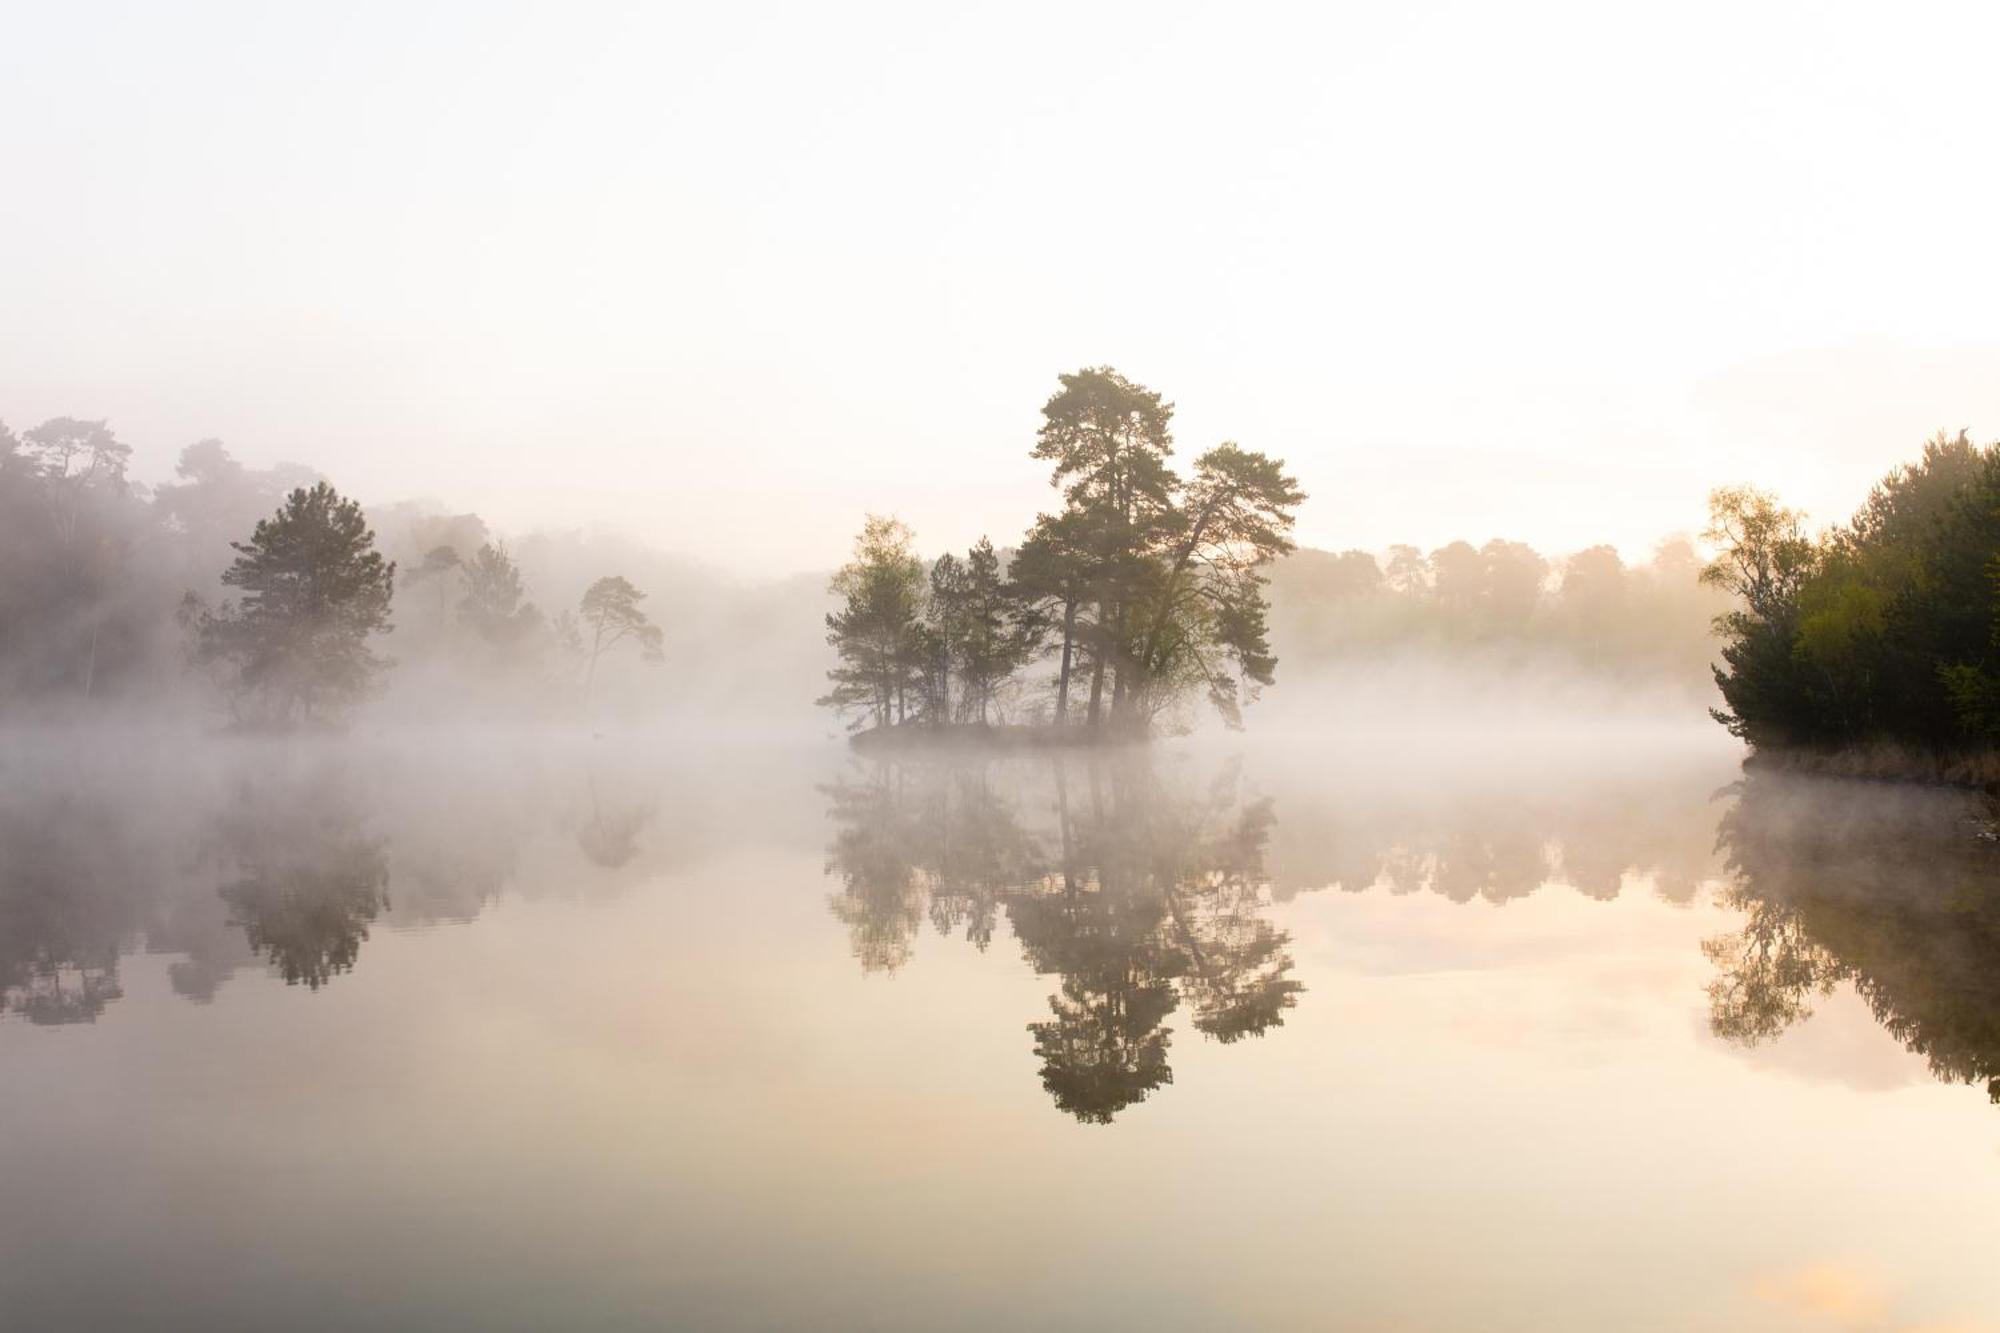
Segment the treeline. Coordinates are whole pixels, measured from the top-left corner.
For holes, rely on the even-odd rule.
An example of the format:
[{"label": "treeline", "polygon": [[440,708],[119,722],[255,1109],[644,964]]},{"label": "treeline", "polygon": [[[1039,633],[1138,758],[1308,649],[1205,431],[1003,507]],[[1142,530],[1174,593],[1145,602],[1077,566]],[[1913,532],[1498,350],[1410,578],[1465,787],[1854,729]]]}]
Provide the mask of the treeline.
[{"label": "treeline", "polygon": [[[402,505],[388,508],[397,530],[386,555],[363,509],[302,465],[248,468],[212,439],[183,449],[173,482],[148,489],[129,480],[130,449],[104,422],[58,417],[17,436],[0,423],[0,701],[94,704],[125,696],[156,704],[173,693],[192,670],[240,722],[278,725],[325,720],[380,690],[392,665],[449,678],[461,698],[486,688],[513,708],[530,699],[555,708],[581,700],[606,657],[636,649],[640,658],[658,658],[662,635],[640,604],[646,595],[620,574],[593,579],[573,608],[547,615],[531,600],[518,562],[475,516],[430,517]],[[395,629],[403,630],[395,659],[383,647]]]},{"label": "treeline", "polygon": [[1381,553],[1301,549],[1274,564],[1271,574],[1272,640],[1294,669],[1334,667],[1405,652],[1548,660],[1619,680],[1659,682],[1695,693],[1710,689],[1708,669],[1715,652],[1712,622],[1728,605],[1721,592],[1698,582],[1703,561],[1690,541],[1677,537],[1660,544],[1649,561],[1628,565],[1613,546],[1599,545],[1566,557],[1549,558],[1523,543],[1496,539],[1478,547],[1459,540],[1429,552],[1401,544]]},{"label": "treeline", "polygon": [[[854,727],[947,726],[1012,718],[1109,734],[1143,734],[1203,696],[1232,724],[1276,669],[1268,638],[1265,566],[1293,547],[1288,535],[1303,494],[1279,461],[1225,442],[1196,457],[1185,477],[1173,470],[1172,404],[1106,366],[1066,374],[1045,406],[1032,457],[1051,465],[1051,484],[1062,490],[1062,509],[1038,518],[1005,565],[985,538],[961,559],[948,555],[926,569],[907,525],[871,516],[831,588],[841,604],[826,620],[838,661],[822,703],[850,717]],[[1054,668],[1044,681],[1026,682],[1023,670],[1046,659]]]},{"label": "treeline", "polygon": [[1963,432],[1931,439],[1916,462],[1897,468],[1880,482],[1851,520],[1817,537],[1807,536],[1802,515],[1760,491],[1739,487],[1714,493],[1708,539],[1720,553],[1703,577],[1738,600],[1721,621],[1723,663],[1714,673],[1726,705],[1716,718],[1758,748],[1823,748],[1886,744],[1939,757],[1988,751],[2000,734],[2000,448],[1975,446]]}]

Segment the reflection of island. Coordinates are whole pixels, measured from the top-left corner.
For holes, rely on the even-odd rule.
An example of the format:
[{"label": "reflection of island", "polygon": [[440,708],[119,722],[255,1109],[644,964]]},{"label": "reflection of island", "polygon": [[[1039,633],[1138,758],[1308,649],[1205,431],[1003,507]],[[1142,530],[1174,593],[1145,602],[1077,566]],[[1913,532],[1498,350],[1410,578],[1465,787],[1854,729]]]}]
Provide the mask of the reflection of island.
[{"label": "reflection of island", "polygon": [[1719,1035],[1748,1045],[1772,1038],[1810,1013],[1813,999],[1850,982],[1888,1032],[1927,1060],[1938,1079],[1986,1085],[1990,1098],[2000,1103],[2000,849],[1993,841],[1990,799],[1946,790],[1756,773],[1741,784],[1718,832],[1733,876],[1730,899],[1747,914],[1743,928],[1704,945],[1719,970],[1709,988],[1712,1026]]},{"label": "reflection of island", "polygon": [[[1083,1120],[1102,1124],[1170,1079],[1168,1016],[1185,1004],[1197,1030],[1226,1043],[1277,1026],[1301,987],[1291,978],[1286,936],[1270,925],[1263,856],[1273,820],[1269,802],[1243,803],[1231,775],[1201,794],[1177,790],[1141,755],[1118,758],[1058,757],[1024,767],[880,762],[826,789],[838,828],[827,862],[844,886],[831,902],[864,969],[891,970],[905,962],[924,919],[985,949],[1002,911],[1034,970],[1061,978],[1046,1020],[1029,1025],[1045,1086],[1060,1107]],[[1000,784],[1016,777],[1051,818],[1030,829]]]}]

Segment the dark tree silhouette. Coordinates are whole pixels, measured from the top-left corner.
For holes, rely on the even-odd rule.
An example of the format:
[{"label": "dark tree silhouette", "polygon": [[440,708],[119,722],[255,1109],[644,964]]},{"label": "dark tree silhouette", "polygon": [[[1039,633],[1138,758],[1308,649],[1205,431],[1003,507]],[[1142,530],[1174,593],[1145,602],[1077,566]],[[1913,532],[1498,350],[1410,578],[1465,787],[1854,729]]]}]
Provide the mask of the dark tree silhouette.
[{"label": "dark tree silhouette", "polygon": [[586,686],[594,679],[598,664],[603,655],[621,643],[630,641],[638,646],[642,660],[652,662],[661,660],[663,635],[638,606],[647,596],[622,576],[609,576],[596,580],[583,595],[580,605],[580,618],[587,641]]},{"label": "dark tree silhouette", "polygon": [[205,661],[225,663],[233,671],[232,698],[249,704],[254,720],[279,724],[319,720],[367,696],[386,663],[371,648],[372,637],[389,631],[395,567],[380,556],[359,505],[322,483],[294,491],[274,517],[259,522],[249,542],[232,544],[239,555],[222,580],[243,593],[242,601],[203,618],[199,631],[199,653]]}]

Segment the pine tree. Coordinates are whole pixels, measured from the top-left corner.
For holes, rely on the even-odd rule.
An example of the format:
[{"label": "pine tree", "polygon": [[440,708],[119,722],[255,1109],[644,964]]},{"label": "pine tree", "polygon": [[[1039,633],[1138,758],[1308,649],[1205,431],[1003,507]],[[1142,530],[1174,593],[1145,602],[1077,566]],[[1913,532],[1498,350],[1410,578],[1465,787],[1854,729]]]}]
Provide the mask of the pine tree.
[{"label": "pine tree", "polygon": [[870,515],[856,541],[853,559],[833,576],[829,589],[843,601],[839,609],[827,615],[828,639],[841,661],[828,674],[832,687],[818,702],[839,712],[855,714],[855,727],[871,724],[882,729],[906,719],[912,686],[921,688],[927,647],[922,616],[926,591],[923,565],[913,551],[914,537],[907,525],[896,519]]},{"label": "pine tree", "polygon": [[584,594],[580,603],[580,619],[587,636],[585,686],[590,685],[602,656],[620,643],[630,641],[638,645],[642,661],[660,662],[663,655],[663,633],[638,606],[647,596],[621,575],[597,579]]},{"label": "pine tree", "polygon": [[310,489],[295,489],[273,517],[258,522],[248,543],[231,543],[238,555],[222,581],[243,591],[243,599],[201,619],[198,652],[202,660],[227,666],[233,704],[250,703],[252,720],[280,725],[319,721],[367,696],[389,662],[372,652],[371,637],[389,631],[395,567],[374,550],[374,537],[357,502],[343,498],[323,481]]}]

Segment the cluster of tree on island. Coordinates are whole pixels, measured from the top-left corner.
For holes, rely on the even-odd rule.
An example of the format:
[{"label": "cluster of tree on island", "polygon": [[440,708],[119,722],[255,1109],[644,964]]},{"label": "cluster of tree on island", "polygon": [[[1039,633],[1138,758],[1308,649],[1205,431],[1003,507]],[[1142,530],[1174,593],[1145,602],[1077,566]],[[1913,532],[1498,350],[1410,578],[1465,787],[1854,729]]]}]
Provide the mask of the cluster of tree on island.
[{"label": "cluster of tree on island", "polygon": [[1832,749],[1886,743],[1938,757],[1990,752],[2000,733],[2000,446],[1975,446],[1963,432],[1930,440],[1919,459],[1886,475],[1852,519],[1816,537],[1807,535],[1802,515],[1755,488],[1732,488],[1715,493],[1708,539],[1719,553],[1703,577],[1737,599],[1720,620],[1722,664],[1713,672],[1726,706],[1714,716],[1760,750]]},{"label": "cluster of tree on island", "polygon": [[993,722],[997,706],[1016,700],[1017,676],[1039,658],[1055,659],[1043,716],[1054,729],[1079,724],[1093,734],[1142,734],[1196,696],[1205,696],[1231,723],[1240,720],[1240,705],[1273,679],[1264,568],[1293,547],[1288,535],[1303,494],[1279,461],[1225,442],[1196,457],[1185,479],[1173,470],[1172,405],[1107,366],[1061,375],[1060,388],[1046,403],[1033,457],[1052,464],[1051,484],[1063,489],[1064,507],[1039,517],[1006,563],[984,538],[963,557],[945,556],[926,569],[907,526],[892,518],[869,517],[850,561],[832,580],[839,607],[827,617],[829,640],[839,657],[824,704],[880,731],[913,723],[931,729]]}]

